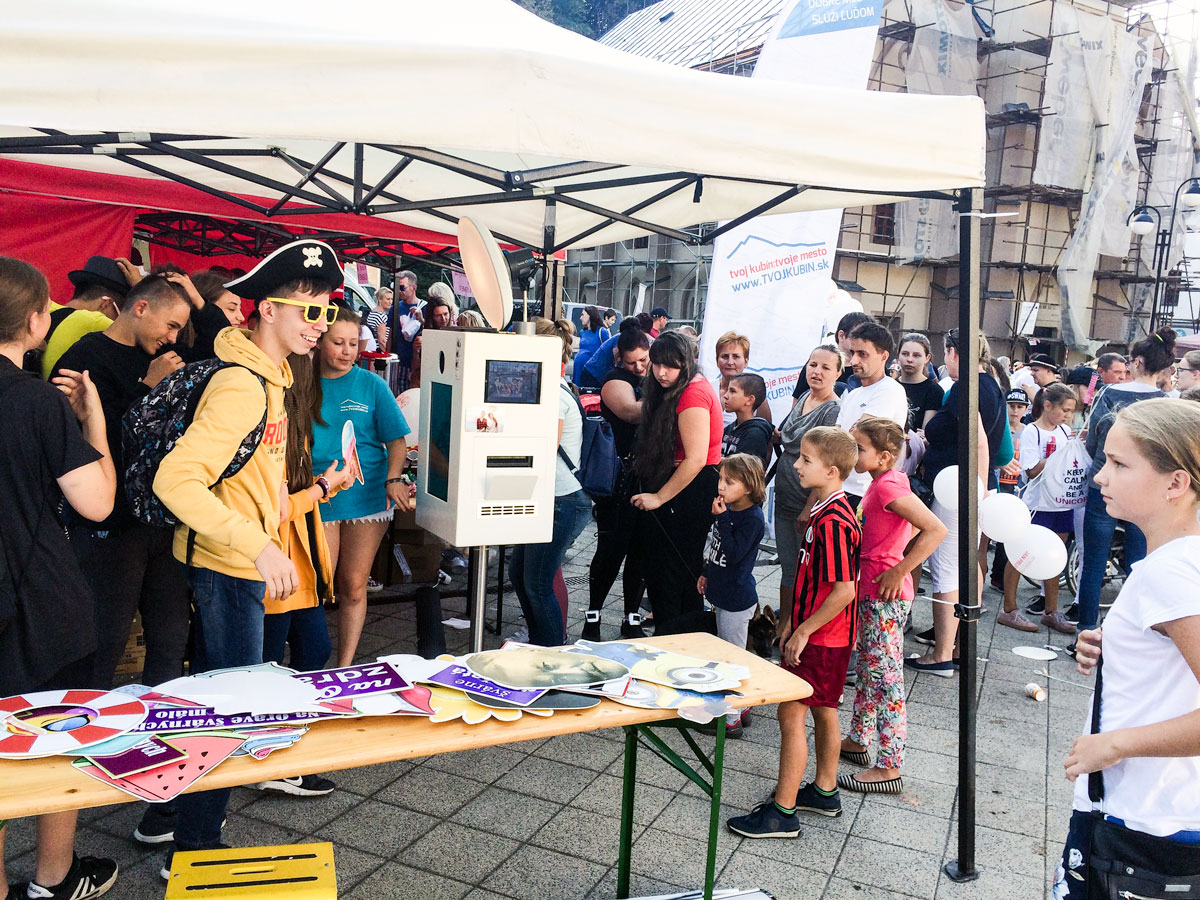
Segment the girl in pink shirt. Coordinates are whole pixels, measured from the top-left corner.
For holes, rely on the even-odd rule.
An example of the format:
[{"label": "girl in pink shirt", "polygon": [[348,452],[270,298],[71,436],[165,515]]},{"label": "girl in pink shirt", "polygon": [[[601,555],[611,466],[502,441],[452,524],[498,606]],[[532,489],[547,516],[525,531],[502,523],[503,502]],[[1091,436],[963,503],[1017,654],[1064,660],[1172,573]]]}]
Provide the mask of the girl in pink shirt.
[{"label": "girl in pink shirt", "polygon": [[[839,775],[838,786],[866,793],[899,793],[903,788],[901,773],[907,731],[903,679],[903,629],[910,610],[914,591],[911,574],[934,550],[946,534],[946,526],[912,493],[907,476],[894,470],[905,436],[900,427],[888,418],[864,416],[851,429],[859,450],[856,471],[869,474],[872,480],[858,510],[862,524],[861,564],[857,593],[857,686],[849,735],[842,741],[841,758],[865,767],[870,763],[867,751],[874,732],[879,745],[874,767],[856,775]],[[914,528],[919,532],[916,541],[910,541]]]}]

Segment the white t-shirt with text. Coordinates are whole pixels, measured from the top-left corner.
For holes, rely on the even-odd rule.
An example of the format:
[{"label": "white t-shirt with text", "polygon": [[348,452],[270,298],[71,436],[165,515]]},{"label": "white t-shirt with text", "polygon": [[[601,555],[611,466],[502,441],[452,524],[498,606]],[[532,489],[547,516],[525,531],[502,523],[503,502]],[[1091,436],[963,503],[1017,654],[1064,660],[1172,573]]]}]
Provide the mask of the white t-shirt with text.
[{"label": "white t-shirt with text", "polygon": [[[1200,709],[1200,685],[1173,640],[1152,628],[1182,618],[1200,615],[1200,596],[1194,588],[1200,581],[1200,535],[1174,539],[1133,565],[1132,572],[1103,624],[1103,675],[1100,732],[1156,724]],[[1167,836],[1183,830],[1200,831],[1200,756],[1171,758],[1128,758],[1103,771],[1105,794],[1103,813],[1123,820],[1126,826],[1150,835]],[[1090,811],[1087,776],[1080,776],[1075,783],[1074,810]],[[1090,731],[1090,710],[1083,733]]]},{"label": "white t-shirt with text", "polygon": [[[848,431],[864,415],[877,416],[893,420],[903,429],[906,425],[908,414],[907,394],[900,383],[889,377],[883,377],[872,385],[859,387],[843,395],[836,425]],[[844,491],[862,498],[871,482],[870,474],[852,472],[845,482]]]}]

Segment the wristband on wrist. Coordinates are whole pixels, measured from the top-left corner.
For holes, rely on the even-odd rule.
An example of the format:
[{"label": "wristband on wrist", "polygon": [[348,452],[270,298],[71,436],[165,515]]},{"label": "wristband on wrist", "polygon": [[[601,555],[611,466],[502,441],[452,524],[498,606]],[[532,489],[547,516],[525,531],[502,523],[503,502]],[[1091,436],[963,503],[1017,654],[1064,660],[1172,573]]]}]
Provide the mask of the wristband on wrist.
[{"label": "wristband on wrist", "polygon": [[385,485],[404,481],[403,476],[386,479]]},{"label": "wristband on wrist", "polygon": [[322,499],[328,498],[330,492],[328,480],[324,476],[320,476],[314,482],[322,491]]}]

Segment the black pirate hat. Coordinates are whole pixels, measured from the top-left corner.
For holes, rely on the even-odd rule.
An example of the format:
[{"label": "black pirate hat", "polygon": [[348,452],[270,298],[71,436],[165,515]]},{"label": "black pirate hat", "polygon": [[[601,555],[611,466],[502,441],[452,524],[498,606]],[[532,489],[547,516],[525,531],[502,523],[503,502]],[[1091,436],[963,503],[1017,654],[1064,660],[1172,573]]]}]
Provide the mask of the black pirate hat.
[{"label": "black pirate hat", "polygon": [[226,289],[241,297],[261,301],[281,286],[297,280],[313,280],[327,284],[331,291],[341,287],[344,282],[344,276],[333,249],[322,241],[311,239],[302,239],[283,246],[266,257],[245,275],[224,285]]}]

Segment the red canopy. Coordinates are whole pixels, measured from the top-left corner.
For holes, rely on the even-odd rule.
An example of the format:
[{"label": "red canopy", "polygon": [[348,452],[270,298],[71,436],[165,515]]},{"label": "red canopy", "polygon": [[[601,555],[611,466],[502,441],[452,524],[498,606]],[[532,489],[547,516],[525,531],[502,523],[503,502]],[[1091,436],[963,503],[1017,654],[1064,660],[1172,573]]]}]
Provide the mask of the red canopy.
[{"label": "red canopy", "polygon": [[[336,249],[344,255],[366,254],[385,242],[392,254],[422,255],[456,247],[456,237],[404,225],[383,217],[330,212],[288,215],[288,210],[311,209],[303,204],[286,204],[277,215],[268,216],[192,187],[163,179],[97,173],[77,169],[0,159],[0,254],[19,257],[37,266],[51,281],[51,298],[64,301],[72,295],[66,272],[82,267],[89,255],[129,256],[137,216],[149,213],[177,213],[185,223],[188,216],[229,220],[264,231],[277,241],[281,234],[337,235]],[[154,262],[173,261],[192,271],[216,264],[232,268],[249,268],[273,246],[258,255],[234,253],[206,242],[204,227],[192,229],[199,237],[195,242],[179,241],[183,246],[156,248]],[[236,197],[268,208],[273,205],[271,199],[238,193]]]}]

